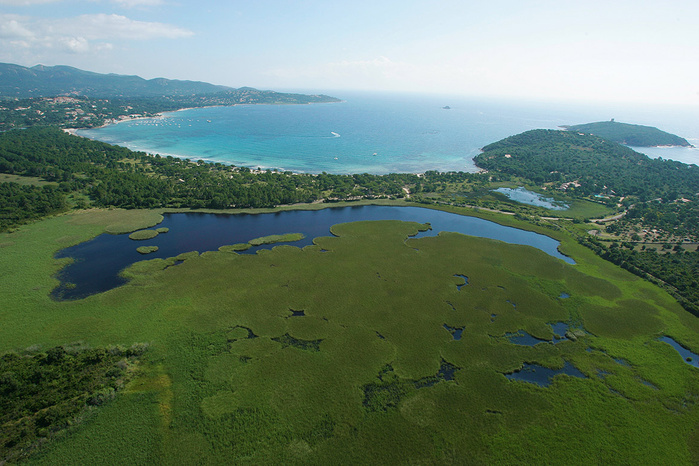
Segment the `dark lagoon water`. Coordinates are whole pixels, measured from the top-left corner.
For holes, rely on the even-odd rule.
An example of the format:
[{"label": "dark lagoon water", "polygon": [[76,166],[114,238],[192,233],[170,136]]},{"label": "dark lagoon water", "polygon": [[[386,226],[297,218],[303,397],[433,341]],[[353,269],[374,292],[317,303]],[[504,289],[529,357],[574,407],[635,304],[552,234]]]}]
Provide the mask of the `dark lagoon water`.
[{"label": "dark lagoon water", "polygon": [[552,383],[553,377],[559,374],[565,374],[573,377],[586,378],[584,374],[566,360],[563,368],[556,370],[545,367],[535,364],[524,363],[522,369],[505,375],[508,379],[524,381],[530,383],[536,384],[543,387],[547,387]]},{"label": "dark lagoon water", "polygon": [[[217,250],[220,246],[246,242],[262,236],[289,233],[303,233],[306,238],[289,244],[300,247],[312,244],[313,238],[331,235],[330,228],[334,224],[366,220],[398,220],[432,224],[432,230],[418,233],[417,237],[435,236],[442,231],[458,232],[469,235],[494,239],[513,244],[528,245],[539,249],[552,256],[570,263],[575,262],[558,251],[559,242],[545,235],[500,225],[493,222],[477,218],[417,207],[354,206],[313,211],[287,211],[265,214],[214,214],[188,213],[166,214],[163,222],[157,227],[168,227],[169,231],[150,240],[136,241],[129,239],[128,235],[116,235],[104,234],[85,242],[58,252],[56,258],[70,257],[76,260],[61,270],[57,276],[61,283],[51,294],[55,299],[79,299],[120,286],[127,281],[119,276],[119,272],[135,262],[149,259],[174,257],[184,252]],[[158,246],[159,250],[144,257],[135,250],[138,246]],[[249,254],[261,249],[269,249],[275,245],[262,245],[243,252]]]}]

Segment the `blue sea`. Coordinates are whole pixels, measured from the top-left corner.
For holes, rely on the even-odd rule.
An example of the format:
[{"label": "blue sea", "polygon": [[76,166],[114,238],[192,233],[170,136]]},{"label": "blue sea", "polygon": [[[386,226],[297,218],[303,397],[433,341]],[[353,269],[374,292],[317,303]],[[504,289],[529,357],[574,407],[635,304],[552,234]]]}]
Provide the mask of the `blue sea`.
[{"label": "blue sea", "polygon": [[[483,146],[514,134],[537,128],[556,129],[560,126],[614,119],[618,121],[655,126],[686,138],[695,145],[699,145],[699,123],[695,109],[685,108],[546,103],[468,98],[455,96],[352,92],[329,93],[343,100],[339,103],[303,105],[247,105],[193,109],[166,113],[160,118],[132,120],[96,129],[78,131],[79,135],[149,153],[212,161],[252,168],[279,169],[302,173],[363,173],[382,174],[394,172],[422,173],[429,170],[477,172],[472,159]],[[690,148],[637,149],[649,155],[699,164],[699,150]]]}]

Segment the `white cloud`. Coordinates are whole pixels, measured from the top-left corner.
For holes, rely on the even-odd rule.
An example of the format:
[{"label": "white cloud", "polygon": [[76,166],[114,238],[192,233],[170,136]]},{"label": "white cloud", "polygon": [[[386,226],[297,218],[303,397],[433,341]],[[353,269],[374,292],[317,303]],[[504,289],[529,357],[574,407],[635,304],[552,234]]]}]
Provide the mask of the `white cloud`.
[{"label": "white cloud", "polygon": [[83,15],[71,18],[53,19],[36,18],[27,16],[0,14],[0,46],[7,51],[21,49],[42,52],[59,51],[73,53],[85,53],[111,49],[114,41],[125,40],[177,39],[190,37],[194,34],[188,30],[164,23],[137,21],[117,14],[101,14]]},{"label": "white cloud", "polygon": [[140,7],[147,7],[163,5],[165,1],[161,0],[112,0],[112,2],[117,4],[123,7],[129,8]]},{"label": "white cloud", "polygon": [[82,35],[92,40],[109,39],[119,39],[144,40],[162,38],[173,39],[189,37],[193,35],[191,31],[163,23],[132,20],[124,16],[113,14],[95,14],[91,15],[83,15],[73,18],[62,19],[51,21],[47,28],[60,34],[68,34],[72,31],[77,31]]},{"label": "white cloud", "polygon": [[13,15],[5,15],[4,17],[0,17],[0,39],[8,39],[15,40],[30,39],[34,36],[30,30],[23,26],[21,18]]},{"label": "white cloud", "polygon": [[52,3],[61,0],[0,0],[0,5],[19,6],[25,6],[41,4]]},{"label": "white cloud", "polygon": [[[126,8],[141,7],[159,6],[164,4],[164,0],[111,0],[111,2]],[[62,0],[0,0],[0,5],[17,6],[27,6],[58,2]]]}]

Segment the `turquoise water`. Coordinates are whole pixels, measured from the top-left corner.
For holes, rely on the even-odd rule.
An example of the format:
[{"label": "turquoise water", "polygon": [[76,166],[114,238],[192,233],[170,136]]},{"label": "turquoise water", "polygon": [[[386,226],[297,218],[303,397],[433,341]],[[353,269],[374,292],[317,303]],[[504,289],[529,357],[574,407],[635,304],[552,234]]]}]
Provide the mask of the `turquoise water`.
[{"label": "turquoise water", "polygon": [[[699,165],[699,148],[695,147],[646,147],[642,148],[636,147],[630,147],[635,151],[643,153],[652,158],[657,158],[670,159],[689,164],[695,164]],[[699,146],[699,140],[695,139],[689,139],[690,143],[695,146]]]},{"label": "turquoise water", "polygon": [[[483,146],[511,135],[535,128],[555,129],[560,125],[608,119],[610,113],[620,119],[626,114],[618,109],[468,99],[460,97],[367,93],[332,93],[345,101],[340,103],[305,105],[249,105],[195,109],[166,113],[163,118],[128,121],[98,129],[78,131],[79,135],[147,152],[220,162],[240,166],[279,169],[308,173],[364,173],[383,174],[393,172],[421,173],[428,170],[447,171],[477,171],[472,159]],[[641,110],[627,110],[627,119],[640,123],[647,123]],[[674,113],[652,113],[653,119],[661,119]],[[670,159],[669,149],[662,152]]]}]

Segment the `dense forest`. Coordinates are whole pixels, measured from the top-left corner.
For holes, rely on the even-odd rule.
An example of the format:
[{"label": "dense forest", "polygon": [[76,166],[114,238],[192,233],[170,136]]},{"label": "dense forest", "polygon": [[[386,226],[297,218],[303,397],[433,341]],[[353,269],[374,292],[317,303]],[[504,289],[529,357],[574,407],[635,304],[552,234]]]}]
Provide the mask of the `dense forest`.
[{"label": "dense forest", "polygon": [[29,456],[40,445],[69,427],[79,423],[90,414],[90,409],[111,400],[117,391],[124,387],[136,358],[146,350],[147,344],[137,344],[130,347],[91,348],[80,344],[61,346],[42,351],[32,348],[19,352],[9,352],[0,356],[0,452],[0,463],[14,463]]},{"label": "dense forest", "polygon": [[[412,174],[370,175],[299,174],[271,171],[254,172],[249,169],[214,163],[197,162],[171,157],[152,156],[120,147],[69,135],[55,127],[34,127],[20,131],[10,131],[0,134],[0,173],[38,177],[56,183],[56,187],[26,188],[8,182],[4,188],[11,196],[3,206],[3,224],[5,228],[24,219],[62,209],[66,205],[60,202],[66,193],[79,193],[88,196],[92,205],[102,207],[111,206],[129,208],[179,207],[198,208],[267,207],[292,203],[382,197],[404,197],[403,187],[409,185],[418,191],[434,188],[437,183],[444,183],[446,175],[429,172],[422,177]],[[476,175],[462,174],[454,177],[463,179]],[[26,207],[29,201],[34,203],[30,209]]]},{"label": "dense forest", "polygon": [[665,146],[678,146],[691,147],[691,144],[685,139],[675,135],[663,131],[654,127],[622,123],[612,120],[608,121],[568,126],[564,127],[570,131],[593,134],[608,140],[631,146],[642,147]]},{"label": "dense forest", "polygon": [[0,232],[26,220],[40,218],[48,214],[63,210],[66,206],[65,193],[50,184],[42,187],[30,185],[21,185],[17,183],[7,183],[0,183]]}]

